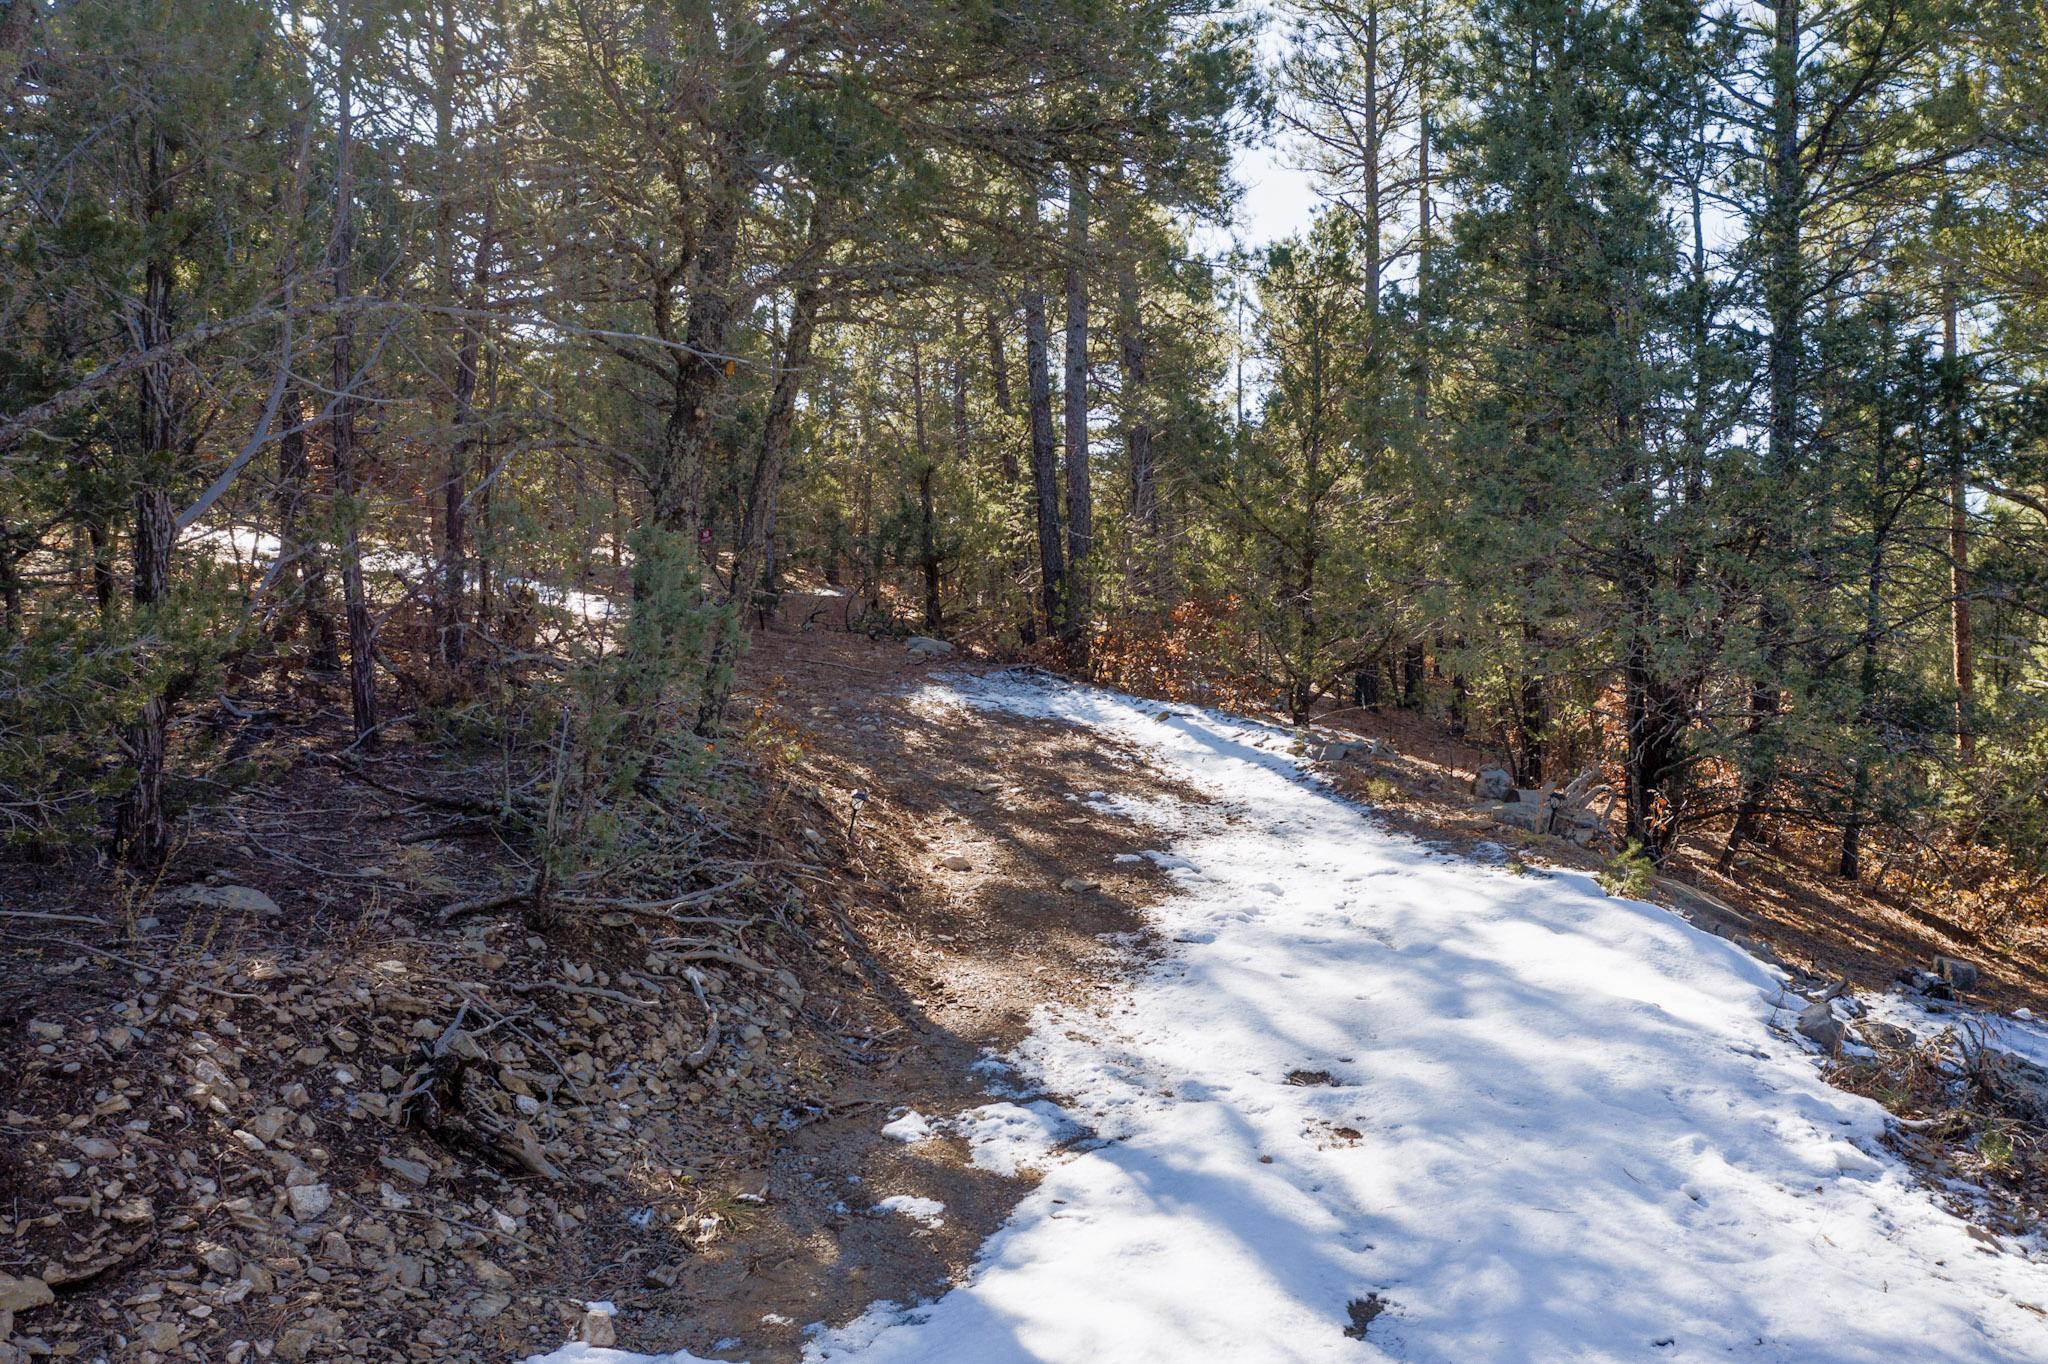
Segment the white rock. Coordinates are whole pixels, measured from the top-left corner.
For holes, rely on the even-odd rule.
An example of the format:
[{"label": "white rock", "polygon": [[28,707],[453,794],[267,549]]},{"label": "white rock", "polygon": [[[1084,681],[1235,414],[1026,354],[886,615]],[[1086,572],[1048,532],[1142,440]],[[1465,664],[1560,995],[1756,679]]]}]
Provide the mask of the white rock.
[{"label": "white rock", "polygon": [[289,1187],[287,1194],[291,1211],[295,1219],[303,1221],[316,1219],[330,1210],[334,1202],[332,1188],[324,1183],[314,1183]]}]

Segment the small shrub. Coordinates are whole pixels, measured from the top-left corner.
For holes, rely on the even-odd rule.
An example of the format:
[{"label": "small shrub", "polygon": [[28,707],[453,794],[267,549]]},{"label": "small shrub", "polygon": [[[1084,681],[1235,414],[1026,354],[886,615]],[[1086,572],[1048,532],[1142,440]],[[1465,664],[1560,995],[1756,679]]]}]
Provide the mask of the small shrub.
[{"label": "small shrub", "polygon": [[1606,869],[1598,878],[1599,883],[1608,894],[1619,898],[1646,899],[1651,889],[1655,875],[1655,868],[1639,841],[1631,840],[1627,847],[1608,862]]},{"label": "small shrub", "polygon": [[1978,1134],[1975,1145],[1976,1152],[1986,1169],[1994,1173],[2005,1173],[2014,1167],[2017,1153],[2011,1136],[1998,1124],[1987,1124]]}]

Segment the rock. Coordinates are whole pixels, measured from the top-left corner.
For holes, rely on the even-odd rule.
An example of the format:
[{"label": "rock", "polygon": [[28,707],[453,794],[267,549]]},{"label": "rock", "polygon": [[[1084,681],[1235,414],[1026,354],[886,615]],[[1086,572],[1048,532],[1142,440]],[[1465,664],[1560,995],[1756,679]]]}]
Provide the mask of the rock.
[{"label": "rock", "polygon": [[473,1269],[478,1281],[487,1288],[502,1290],[510,1290],[516,1282],[511,1273],[490,1260],[480,1258],[474,1262]]},{"label": "rock", "polygon": [[195,884],[171,888],[158,895],[157,903],[164,906],[195,909],[207,909],[254,914],[263,917],[276,917],[282,912],[274,900],[262,891],[247,886],[233,885],[212,886]]},{"label": "rock", "polygon": [[613,1312],[609,1303],[596,1303],[588,1305],[578,1325],[578,1341],[589,1346],[604,1348],[614,1346],[616,1339]]},{"label": "rock", "polygon": [[47,1283],[39,1277],[19,1278],[0,1272],[0,1312],[19,1312],[47,1305],[54,1301],[54,1295]]},{"label": "rock", "polygon": [[1516,789],[1513,775],[1498,767],[1485,767],[1479,771],[1472,784],[1472,793],[1482,799],[1492,801],[1510,801]]},{"label": "rock", "polygon": [[1655,890],[1670,900],[1686,919],[1706,931],[1721,937],[1733,937],[1738,934],[1755,932],[1755,923],[1749,917],[1711,894],[1668,878],[1658,877],[1653,882]]},{"label": "rock", "polygon": [[1954,990],[1965,991],[1975,989],[1979,981],[1979,969],[1972,963],[1939,955],[1935,960],[1934,972]]},{"label": "rock", "polygon": [[906,643],[910,653],[920,658],[932,658],[950,656],[955,652],[955,646],[947,641],[921,636],[911,636]]},{"label": "rock", "polygon": [[1099,883],[1079,877],[1070,877],[1060,882],[1060,889],[1068,893],[1077,894],[1093,891],[1099,889]]},{"label": "rock", "polygon": [[1496,824],[1533,833],[1541,833],[1547,821],[1547,811],[1538,805],[1508,800],[1483,802],[1478,808],[1493,819]]},{"label": "rock", "polygon": [[198,1249],[199,1259],[208,1269],[224,1278],[233,1279],[239,1274],[241,1262],[239,1254],[234,1248],[215,1242],[200,1242]]},{"label": "rock", "polygon": [[333,1204],[333,1193],[331,1187],[323,1182],[291,1186],[287,1191],[287,1198],[294,1218],[301,1221],[314,1220],[328,1212]]},{"label": "rock", "polygon": [[316,1343],[315,1334],[303,1327],[292,1327],[280,1334],[271,1352],[275,1358],[294,1364],[308,1359]]},{"label": "rock", "polygon": [[428,1166],[420,1162],[400,1157],[385,1156],[379,1158],[379,1164],[384,1168],[398,1175],[414,1185],[424,1186],[431,1180],[432,1172]]},{"label": "rock", "polygon": [[168,1352],[177,1348],[182,1336],[178,1323],[174,1319],[163,1318],[149,1325],[142,1333],[141,1342],[145,1348],[161,1352]]},{"label": "rock", "polygon": [[1801,1012],[1795,1025],[1798,1032],[1821,1046],[1824,1051],[1833,1052],[1840,1045],[1844,1032],[1843,1024],[1835,1018],[1827,1002],[1817,1001],[1806,1006]]},{"label": "rock", "polygon": [[972,869],[972,863],[968,858],[962,855],[955,854],[944,859],[941,864],[944,869],[959,872],[964,872]]},{"label": "rock", "polygon": [[1907,1028],[1876,1020],[1865,1019],[1849,1026],[1850,1034],[1874,1049],[1903,1050],[1913,1045],[1914,1036]]}]

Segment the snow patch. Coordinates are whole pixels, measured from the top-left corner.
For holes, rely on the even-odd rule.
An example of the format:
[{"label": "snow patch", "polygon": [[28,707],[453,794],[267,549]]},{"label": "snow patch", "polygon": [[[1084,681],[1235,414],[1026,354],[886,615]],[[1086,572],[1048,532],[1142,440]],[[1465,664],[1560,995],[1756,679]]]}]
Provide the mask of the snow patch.
[{"label": "snow patch", "polygon": [[945,1204],[939,1201],[912,1195],[895,1195],[878,1201],[874,1206],[876,1211],[883,1213],[899,1213],[928,1228],[942,1227]]},{"label": "snow patch", "polygon": [[895,1141],[912,1144],[931,1139],[938,1134],[932,1120],[913,1109],[884,1125],[881,1131],[883,1136]]},{"label": "snow patch", "polygon": [[1006,1102],[986,1105],[961,1115],[954,1125],[970,1144],[973,1165],[1005,1177],[1014,1177],[1022,1170],[1044,1168],[1052,1159],[1057,1148],[1079,1136],[1082,1130],[1055,1104],[1042,1100],[1023,1105]]},{"label": "snow patch", "polygon": [[546,1355],[530,1357],[525,1364],[726,1364],[722,1361],[709,1360],[684,1351],[650,1355],[571,1342]]}]

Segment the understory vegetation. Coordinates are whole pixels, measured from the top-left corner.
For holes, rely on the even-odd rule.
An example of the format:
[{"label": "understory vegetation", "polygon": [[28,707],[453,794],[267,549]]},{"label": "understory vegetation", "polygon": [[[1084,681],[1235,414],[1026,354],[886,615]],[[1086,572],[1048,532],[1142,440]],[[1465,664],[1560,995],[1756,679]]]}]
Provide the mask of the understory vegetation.
[{"label": "understory vegetation", "polygon": [[[21,864],[92,864],[142,886],[163,873],[184,822],[274,774],[222,736],[252,705],[348,717],[302,741],[344,768],[399,745],[455,750],[501,770],[498,795],[455,812],[502,828],[531,860],[513,894],[537,932],[583,905],[670,895],[694,845],[673,826],[754,736],[731,697],[752,627],[929,634],[1149,694],[1277,711],[1302,724],[1361,708],[1414,710],[1537,788],[1596,768],[1616,793],[1616,883],[1637,888],[1684,847],[1723,863],[1786,855],[1852,884],[1908,886],[1989,944],[2044,922],[2048,865],[2048,387],[2048,14],[2021,0],[1641,0],[1305,0],[1241,11],[1207,0],[849,0],[838,4],[580,0],[4,0],[0,42],[0,832]],[[1300,162],[1321,200],[1303,231],[1255,251],[1227,244],[1243,196],[1232,158],[1262,138]]]}]

